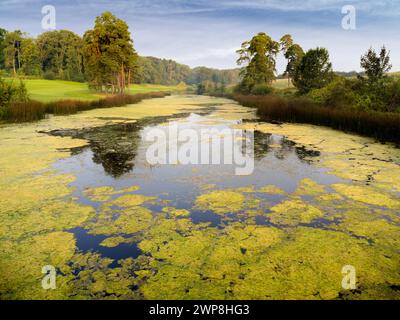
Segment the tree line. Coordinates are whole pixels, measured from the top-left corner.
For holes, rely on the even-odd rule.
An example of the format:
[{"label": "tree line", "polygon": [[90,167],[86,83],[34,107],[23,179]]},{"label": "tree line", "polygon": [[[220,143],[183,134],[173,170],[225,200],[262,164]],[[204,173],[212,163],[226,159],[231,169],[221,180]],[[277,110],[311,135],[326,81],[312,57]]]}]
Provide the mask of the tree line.
[{"label": "tree line", "polygon": [[221,84],[230,85],[239,83],[240,79],[240,69],[231,69],[221,70],[204,67],[191,68],[186,65],[178,63],[172,60],[153,57],[144,57],[138,56],[138,68],[135,75],[135,83],[143,83],[169,85],[176,85],[182,82],[191,85],[198,85],[204,83],[209,82],[215,85]]},{"label": "tree line", "polygon": [[36,38],[32,38],[28,34],[18,30],[14,31],[8,31],[0,28],[0,69],[6,70],[12,76],[20,75],[45,78],[51,80],[55,79],[88,82],[90,87],[100,92],[122,93],[132,83],[147,83],[167,85],[176,85],[182,82],[189,84],[199,84],[205,81],[216,83],[235,84],[239,82],[239,70],[217,70],[203,67],[192,69],[188,66],[170,60],[151,57],[140,57],[134,49],[132,38],[127,24],[113,15],[108,11],[96,18],[93,29],[86,31],[82,37],[68,30],[62,30],[50,31],[43,33]]},{"label": "tree line", "polygon": [[[378,52],[371,48],[360,58],[360,66],[364,71],[359,74],[352,74],[354,77],[345,77],[333,71],[328,49],[319,47],[305,51],[299,44],[295,43],[291,35],[285,35],[277,42],[265,33],[259,33],[250,40],[244,42],[238,52],[239,58],[237,63],[243,66],[241,72],[241,81],[235,89],[236,93],[244,94],[265,95],[274,93],[279,94],[290,94],[307,98],[320,105],[332,108],[344,108],[361,111],[366,111],[370,110],[388,112],[400,111],[400,79],[387,75],[392,67],[390,60],[390,52],[383,46]],[[287,63],[284,75],[288,80],[288,85],[293,84],[297,90],[293,93],[289,90],[285,92],[275,92],[271,84],[276,78],[276,58],[281,53],[285,57]]]}]

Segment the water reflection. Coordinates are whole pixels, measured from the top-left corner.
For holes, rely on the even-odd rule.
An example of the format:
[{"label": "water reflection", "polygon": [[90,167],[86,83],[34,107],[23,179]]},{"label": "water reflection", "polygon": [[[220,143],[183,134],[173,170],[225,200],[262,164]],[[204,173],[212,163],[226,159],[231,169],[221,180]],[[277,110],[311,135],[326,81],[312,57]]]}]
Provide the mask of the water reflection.
[{"label": "water reflection", "polygon": [[[149,143],[144,140],[145,132],[155,127],[167,131],[169,125],[179,124],[179,128],[189,128],[198,130],[205,128],[225,129],[242,122],[237,120],[229,120],[210,118],[206,115],[192,114],[183,114],[173,119],[163,118],[146,119],[135,122],[109,125],[101,127],[76,130],[57,130],[49,133],[56,136],[66,136],[89,140],[89,145],[84,148],[75,149],[72,156],[55,164],[56,169],[64,173],[73,173],[77,178],[72,184],[76,189],[75,195],[80,203],[94,207],[100,213],[102,209],[102,204],[93,202],[85,197],[84,191],[88,188],[109,186],[117,190],[138,185],[143,196],[157,196],[157,204],[143,205],[156,215],[163,215],[162,208],[166,206],[189,210],[191,221],[196,224],[206,223],[213,228],[219,228],[231,223],[241,221],[247,217],[243,213],[220,216],[211,211],[195,210],[194,205],[196,197],[205,192],[204,185],[213,184],[215,189],[237,188],[246,186],[261,187],[267,185],[274,185],[290,193],[295,190],[300,180],[309,177],[318,183],[327,184],[335,182],[337,178],[326,174],[323,169],[312,166],[312,158],[319,156],[318,152],[299,147],[289,140],[281,136],[255,131],[254,136],[254,148],[255,168],[253,174],[248,176],[234,176],[234,165],[171,165],[149,166],[146,160],[146,153]],[[92,235],[84,229],[79,228],[70,231],[76,235],[78,248],[83,252],[94,251],[114,260],[138,256],[140,252],[135,243],[123,244],[113,248],[106,248],[99,245],[107,236]],[[282,195],[256,194],[271,206],[282,201]],[[265,216],[255,216],[253,220],[256,225],[271,225]],[[268,207],[260,207],[261,214],[268,212]],[[123,237],[132,237],[132,235],[119,234]],[[134,235],[135,240],[141,235]]]},{"label": "water reflection", "polygon": [[[51,131],[50,134],[56,136],[67,136],[75,138],[84,139],[89,141],[89,147],[93,154],[93,163],[102,165],[105,173],[115,178],[120,177],[132,171],[135,165],[135,160],[138,153],[138,149],[143,137],[143,132],[165,121],[167,119],[162,117],[154,119],[146,119],[133,123],[125,123],[85,129],[57,130]],[[254,131],[254,160],[261,160],[271,153],[279,160],[285,160],[289,155],[294,154],[301,160],[308,159],[307,162],[310,162],[310,157],[319,157],[319,152],[307,150],[303,147],[298,147],[291,141],[283,137],[257,131]],[[197,119],[194,121],[188,121],[189,127],[193,128],[193,125],[199,129],[205,126],[212,127],[227,127],[232,124],[230,121],[222,122],[217,125],[209,124],[208,126],[201,116],[192,114],[185,120],[189,120]],[[74,149],[73,154],[76,155],[84,151],[86,147]],[[188,124],[179,123],[181,128],[188,128]],[[244,156],[247,149],[244,146],[241,151]],[[179,115],[182,118],[186,115]]]}]

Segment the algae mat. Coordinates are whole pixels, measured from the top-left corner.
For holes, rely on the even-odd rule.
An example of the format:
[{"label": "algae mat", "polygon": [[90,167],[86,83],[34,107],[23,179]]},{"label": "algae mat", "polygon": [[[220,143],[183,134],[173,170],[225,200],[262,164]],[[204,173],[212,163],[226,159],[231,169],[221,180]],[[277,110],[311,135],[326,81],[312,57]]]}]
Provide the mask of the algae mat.
[{"label": "algae mat", "polygon": [[[67,117],[54,117],[32,124],[0,126],[0,220],[0,299],[400,299],[400,150],[394,146],[381,144],[368,139],[324,128],[301,125],[275,125],[257,122],[252,110],[240,106],[229,100],[194,96],[174,96],[163,99],[155,99],[122,108],[94,110]],[[255,129],[255,170],[251,176],[235,176],[232,165],[197,166],[183,165],[150,166],[144,157],[149,144],[142,138],[150,128],[165,130],[176,124],[189,128],[232,128]],[[42,267],[55,266],[56,274],[56,289],[44,290]],[[356,269],[356,289],[343,289],[343,267],[351,265]]]}]

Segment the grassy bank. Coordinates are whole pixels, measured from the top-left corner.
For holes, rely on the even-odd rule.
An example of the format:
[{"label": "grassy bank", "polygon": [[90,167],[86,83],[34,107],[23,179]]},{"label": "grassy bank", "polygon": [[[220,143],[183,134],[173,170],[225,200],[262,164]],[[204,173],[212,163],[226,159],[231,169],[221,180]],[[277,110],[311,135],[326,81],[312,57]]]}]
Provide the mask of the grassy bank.
[{"label": "grassy bank", "polygon": [[145,99],[156,98],[161,98],[171,94],[168,92],[150,92],[148,93],[140,93],[132,95],[128,94],[111,96],[105,98],[94,100],[62,100],[50,102],[43,102],[32,100],[25,102],[14,103],[9,106],[3,116],[3,120],[10,122],[19,122],[36,121],[45,118],[46,114],[63,115],[73,114],[79,112],[99,108],[103,108],[118,107],[137,103]]},{"label": "grassy bank", "polygon": [[308,99],[304,98],[294,98],[288,99],[273,95],[269,96],[257,96],[235,95],[231,97],[244,106],[253,107],[257,108],[257,113],[262,120],[267,121],[276,121],[298,123],[305,123],[331,127],[335,129],[356,133],[363,135],[372,137],[382,141],[388,141],[400,143],[400,114],[396,113],[379,112],[373,111],[369,112],[341,109],[333,109],[317,105]]},{"label": "grassy bank", "polygon": [[[77,82],[56,80],[32,79],[24,79],[23,82],[25,83],[30,99],[42,102],[52,102],[62,100],[71,100],[69,99],[84,101],[95,101],[106,97],[106,95],[97,93],[88,89],[88,85],[85,83],[81,83]],[[178,86],[170,86],[147,84],[132,84],[127,92],[129,94],[147,93],[156,92],[171,92],[180,91],[183,89]],[[7,80],[12,81],[9,77]]]}]

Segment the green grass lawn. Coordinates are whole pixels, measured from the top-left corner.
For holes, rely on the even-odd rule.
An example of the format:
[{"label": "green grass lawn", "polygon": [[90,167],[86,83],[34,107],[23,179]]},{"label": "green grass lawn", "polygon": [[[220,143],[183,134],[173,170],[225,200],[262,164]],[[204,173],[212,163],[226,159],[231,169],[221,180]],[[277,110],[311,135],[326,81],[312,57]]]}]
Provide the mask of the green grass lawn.
[{"label": "green grass lawn", "polygon": [[[89,90],[86,83],[81,83],[68,81],[54,80],[30,79],[24,80],[31,99],[46,102],[68,99],[85,100],[95,100],[106,96]],[[140,93],[164,91],[177,91],[180,89],[176,86],[169,86],[145,84],[136,84],[130,86],[129,93],[133,94]]]}]

